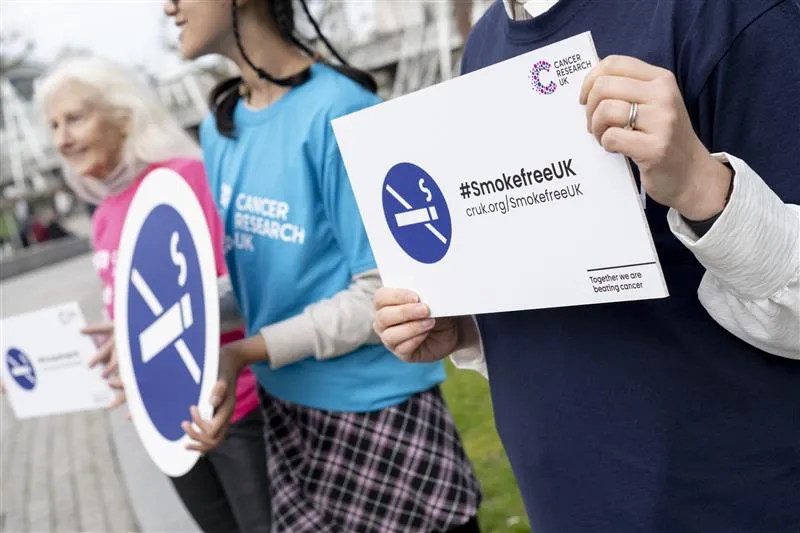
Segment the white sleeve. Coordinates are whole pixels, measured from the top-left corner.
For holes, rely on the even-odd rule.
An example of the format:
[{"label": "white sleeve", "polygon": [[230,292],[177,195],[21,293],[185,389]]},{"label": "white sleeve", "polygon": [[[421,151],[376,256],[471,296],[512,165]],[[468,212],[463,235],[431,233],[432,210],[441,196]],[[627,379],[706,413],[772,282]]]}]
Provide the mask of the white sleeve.
[{"label": "white sleeve", "polygon": [[785,204],[746,163],[728,154],[716,154],[718,159],[731,165],[735,172],[733,191],[729,203],[709,231],[701,239],[697,237],[676,211],[670,210],[668,219],[672,232],[696,257],[706,270],[698,290],[699,300],[711,317],[730,333],[765,352],[789,358],[800,359],[800,208],[795,205]]},{"label": "white sleeve", "polygon": [[459,344],[454,352],[451,356],[451,360],[457,368],[465,370],[473,370],[480,373],[484,378],[488,379],[488,371],[484,355],[482,341],[476,319],[472,316],[463,316],[458,318],[459,340]]},{"label": "white sleeve", "polygon": [[319,301],[305,308],[303,312],[280,322],[263,327],[260,332],[266,344],[271,368],[276,369],[312,356],[321,360],[342,356],[366,344],[379,344],[380,340],[373,328],[373,296],[382,283],[377,269],[373,269],[354,276],[350,285],[330,298]]}]

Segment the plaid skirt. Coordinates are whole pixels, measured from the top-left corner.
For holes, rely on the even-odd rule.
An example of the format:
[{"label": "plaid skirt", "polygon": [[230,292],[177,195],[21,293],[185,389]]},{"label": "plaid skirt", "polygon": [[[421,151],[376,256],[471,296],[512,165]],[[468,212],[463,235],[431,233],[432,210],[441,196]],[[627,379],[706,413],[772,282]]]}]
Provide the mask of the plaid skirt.
[{"label": "plaid skirt", "polygon": [[437,387],[415,395],[405,402],[376,412],[358,413],[329,412],[288,403],[262,392],[273,517],[273,533],[423,533],[444,532],[467,522],[476,514],[482,498],[479,483],[464,450],[452,418]]}]

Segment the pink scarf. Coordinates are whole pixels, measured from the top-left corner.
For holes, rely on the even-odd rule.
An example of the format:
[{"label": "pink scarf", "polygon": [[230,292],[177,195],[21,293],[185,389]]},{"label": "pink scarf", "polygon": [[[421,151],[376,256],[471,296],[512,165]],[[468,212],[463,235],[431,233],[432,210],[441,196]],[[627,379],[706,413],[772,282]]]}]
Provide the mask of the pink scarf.
[{"label": "pink scarf", "polygon": [[98,206],[109,196],[115,196],[120,194],[133,184],[150,163],[131,158],[124,160],[103,180],[88,176],[80,176],[70,171],[66,172],[65,180],[70,187],[81,200]]}]

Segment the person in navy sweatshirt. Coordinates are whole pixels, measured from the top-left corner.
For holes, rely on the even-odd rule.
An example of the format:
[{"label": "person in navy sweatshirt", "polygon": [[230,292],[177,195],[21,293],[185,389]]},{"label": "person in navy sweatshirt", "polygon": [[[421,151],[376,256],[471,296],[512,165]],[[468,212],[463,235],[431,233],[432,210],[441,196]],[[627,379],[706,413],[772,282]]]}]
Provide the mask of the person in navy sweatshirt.
[{"label": "person in navy sweatshirt", "polygon": [[385,288],[375,294],[375,326],[385,345],[405,361],[431,361],[451,355],[458,365],[488,373],[498,428],[536,533],[606,532],[611,533],[799,533],[800,527],[800,278],[800,0],[713,0],[506,2],[497,0],[474,27],[466,45],[462,71],[471,72],[590,29],[602,61],[586,76],[581,95],[589,129],[606,150],[624,154],[636,165],[636,175],[647,194],[645,209],[671,296],[666,299],[430,320],[428,308],[410,291]]}]

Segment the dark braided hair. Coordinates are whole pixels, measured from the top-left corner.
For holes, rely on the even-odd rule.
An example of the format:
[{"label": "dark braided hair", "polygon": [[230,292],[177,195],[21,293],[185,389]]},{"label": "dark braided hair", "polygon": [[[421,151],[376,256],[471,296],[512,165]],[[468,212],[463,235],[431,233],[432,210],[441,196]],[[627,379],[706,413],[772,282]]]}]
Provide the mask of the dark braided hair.
[{"label": "dark braided hair", "polygon": [[[235,109],[238,102],[243,81],[242,77],[234,77],[220,83],[211,91],[209,104],[216,121],[217,130],[226,137],[233,138],[235,126],[233,118]],[[276,24],[282,37],[294,45],[310,57],[318,59],[318,55],[296,35],[293,0],[267,0],[269,12]],[[299,0],[305,14],[321,41],[341,64],[330,66],[373,93],[377,93],[377,84],[371,75],[353,67],[336,51],[322,31],[318,23],[314,18],[305,0]],[[285,87],[296,87],[308,81],[312,75],[309,68],[286,78],[275,78],[252,62],[244,49],[239,29],[236,0],[231,0],[231,10],[234,35],[238,49],[245,61],[257,74],[263,80]]]}]

